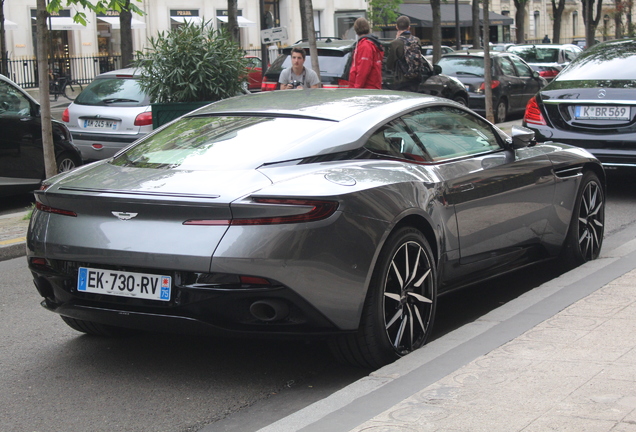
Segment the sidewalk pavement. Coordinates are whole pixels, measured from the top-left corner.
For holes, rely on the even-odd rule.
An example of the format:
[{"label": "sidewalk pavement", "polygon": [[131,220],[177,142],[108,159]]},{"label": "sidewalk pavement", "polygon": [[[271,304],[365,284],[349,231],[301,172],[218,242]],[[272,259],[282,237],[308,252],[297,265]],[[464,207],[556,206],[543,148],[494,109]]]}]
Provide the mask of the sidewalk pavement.
[{"label": "sidewalk pavement", "polygon": [[[326,398],[266,426],[259,432],[432,432],[542,432],[546,431],[575,432],[636,432],[636,229],[628,230],[613,245],[606,242],[601,257],[542,285],[509,302],[478,319],[430,343],[421,349],[370,374]],[[0,217],[0,261],[25,255],[26,211]],[[200,432],[216,432],[215,423]],[[508,132],[511,124],[498,125]]]}]

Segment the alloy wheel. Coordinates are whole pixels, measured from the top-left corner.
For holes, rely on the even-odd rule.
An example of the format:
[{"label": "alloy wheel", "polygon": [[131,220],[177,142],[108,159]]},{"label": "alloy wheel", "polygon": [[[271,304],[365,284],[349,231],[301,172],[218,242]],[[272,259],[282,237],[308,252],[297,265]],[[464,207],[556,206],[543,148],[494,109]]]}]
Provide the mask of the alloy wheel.
[{"label": "alloy wheel", "polygon": [[414,241],[407,241],[400,246],[392,258],[387,274],[384,286],[384,320],[387,337],[398,355],[404,355],[420,347],[426,339],[432,319],[435,297],[433,275],[431,268],[431,260],[426,250],[418,243]]},{"label": "alloy wheel", "polygon": [[578,219],[578,239],[580,251],[585,261],[593,260],[599,255],[601,247],[604,228],[604,202],[603,193],[598,183],[594,182],[589,182],[585,187],[581,198],[581,202]]}]

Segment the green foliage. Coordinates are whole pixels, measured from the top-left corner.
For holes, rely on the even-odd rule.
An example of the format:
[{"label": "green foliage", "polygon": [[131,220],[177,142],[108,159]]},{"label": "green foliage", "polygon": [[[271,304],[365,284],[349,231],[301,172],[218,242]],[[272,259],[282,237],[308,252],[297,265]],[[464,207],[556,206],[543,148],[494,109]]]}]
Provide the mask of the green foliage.
[{"label": "green foliage", "polygon": [[384,26],[394,23],[399,15],[396,11],[398,11],[399,7],[402,3],[402,0],[369,0],[370,9],[369,12],[369,19],[372,24],[375,27],[383,25]]},{"label": "green foliage", "polygon": [[141,69],[140,87],[146,92],[154,103],[177,102],[191,102],[216,101],[242,93],[247,75],[247,61],[244,57],[244,51],[235,43],[227,32],[215,31],[209,21],[202,23],[188,23],[166,32],[160,32],[157,37],[148,38],[148,48],[143,52],[136,53],[140,59],[134,62],[134,67]]},{"label": "green foliage", "polygon": [[[72,6],[70,5],[80,6],[87,10],[90,10],[96,13],[105,13],[110,10],[121,12],[123,9],[141,15],[145,13],[135,5],[132,1],[140,2],[143,0],[99,0],[95,1],[85,0],[49,0],[47,7],[47,11],[50,13],[60,11],[66,6]],[[86,20],[86,16],[84,12],[78,11],[73,17],[74,21],[79,23],[85,26],[87,24]]]}]

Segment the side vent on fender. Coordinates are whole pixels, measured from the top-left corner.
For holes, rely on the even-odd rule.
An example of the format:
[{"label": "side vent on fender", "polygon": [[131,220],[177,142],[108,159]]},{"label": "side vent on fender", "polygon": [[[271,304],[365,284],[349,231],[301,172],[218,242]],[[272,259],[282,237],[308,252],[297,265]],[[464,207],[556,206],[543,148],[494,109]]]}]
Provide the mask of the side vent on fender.
[{"label": "side vent on fender", "polygon": [[582,165],[578,166],[572,166],[555,170],[555,175],[559,178],[565,179],[566,178],[570,178],[582,175],[583,167]]}]

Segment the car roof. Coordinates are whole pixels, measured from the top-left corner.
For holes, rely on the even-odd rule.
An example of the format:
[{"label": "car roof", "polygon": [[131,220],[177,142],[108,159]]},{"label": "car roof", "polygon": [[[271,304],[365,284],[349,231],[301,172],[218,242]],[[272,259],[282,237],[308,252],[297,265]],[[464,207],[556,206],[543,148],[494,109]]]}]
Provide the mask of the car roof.
[{"label": "car roof", "polygon": [[342,121],[350,117],[363,113],[373,116],[388,118],[394,113],[396,115],[410,108],[442,101],[453,103],[447,100],[417,93],[382,90],[348,89],[307,89],[301,91],[286,91],[264,92],[222,100],[191,113],[187,116],[204,115],[253,115],[298,117],[319,119],[331,121]]},{"label": "car roof", "polygon": [[[343,40],[335,38],[329,38],[322,40],[317,40],[316,43],[318,49],[329,49],[345,51],[349,50],[355,45],[356,41],[352,40]],[[284,51],[290,51],[292,48],[297,47],[309,49],[309,41],[300,41],[290,46],[285,48]]]},{"label": "car roof", "polygon": [[120,69],[106,72],[99,75],[95,78],[109,78],[115,76],[122,76],[140,78],[141,74],[140,70],[135,68],[123,68],[125,69]]},{"label": "car roof", "polygon": [[580,49],[580,47],[576,45],[572,44],[519,44],[512,47],[515,48],[535,47],[540,48],[556,48],[573,47],[577,49]]}]

